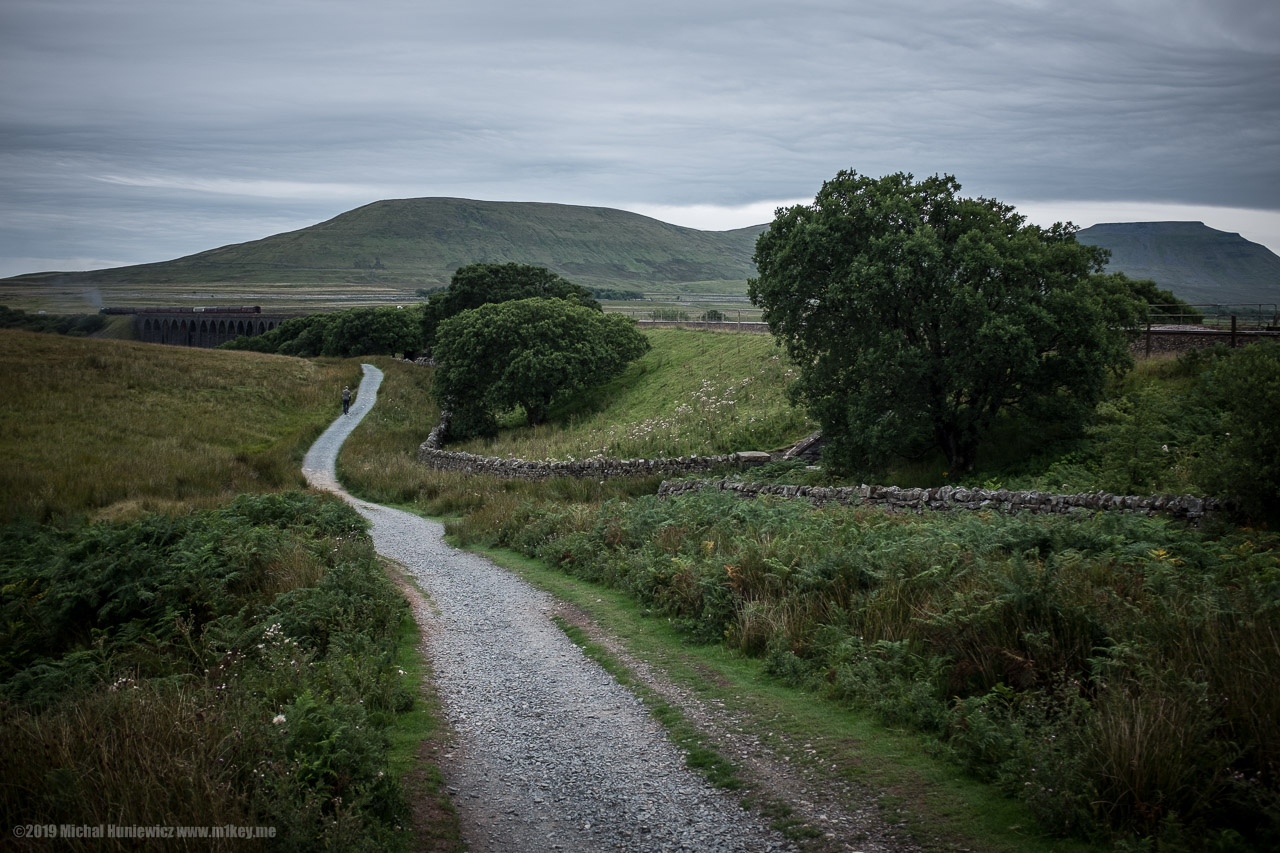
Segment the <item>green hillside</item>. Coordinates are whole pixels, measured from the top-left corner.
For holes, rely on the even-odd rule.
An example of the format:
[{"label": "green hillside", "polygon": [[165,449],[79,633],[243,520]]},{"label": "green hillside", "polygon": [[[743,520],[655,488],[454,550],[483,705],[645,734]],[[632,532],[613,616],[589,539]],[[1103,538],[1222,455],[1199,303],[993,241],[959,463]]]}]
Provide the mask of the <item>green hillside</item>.
[{"label": "green hillside", "polygon": [[22,282],[63,285],[251,283],[379,284],[424,287],[444,286],[456,268],[474,262],[515,262],[540,264],[584,286],[679,292],[688,289],[744,293],[746,279],[755,274],[750,260],[756,236],[765,225],[724,232],[707,232],[673,225],[622,210],[541,203],[492,202],[445,198],[376,201],[311,227],[245,243],[226,246],[166,262],[76,273],[42,273],[19,277]]},{"label": "green hillside", "polygon": [[[84,272],[41,272],[0,280],[0,305],[63,313],[81,311],[88,305],[207,304],[264,304],[280,310],[312,310],[353,305],[397,304],[414,300],[417,289],[444,287],[457,267],[476,262],[538,263],[583,286],[666,295],[694,314],[708,307],[731,310],[744,307],[747,279],[756,274],[751,259],[756,239],[767,224],[722,232],[700,231],[615,209],[528,202],[493,202],[446,198],[381,200],[306,228],[163,262]],[[1111,270],[1153,280],[1191,303],[1280,303],[1280,258],[1264,247],[1194,221],[1099,224],[1079,232],[1079,240],[1112,250]],[[733,300],[685,306],[679,295],[733,294]]]},{"label": "green hillside", "polygon": [[1108,272],[1125,272],[1130,278],[1155,280],[1160,287],[1193,304],[1280,303],[1280,257],[1265,247],[1247,240],[1237,234],[1216,230],[1198,222],[1146,222],[1142,223],[1101,223],[1080,231],[1076,238],[1081,242],[1104,247],[1112,251]]}]

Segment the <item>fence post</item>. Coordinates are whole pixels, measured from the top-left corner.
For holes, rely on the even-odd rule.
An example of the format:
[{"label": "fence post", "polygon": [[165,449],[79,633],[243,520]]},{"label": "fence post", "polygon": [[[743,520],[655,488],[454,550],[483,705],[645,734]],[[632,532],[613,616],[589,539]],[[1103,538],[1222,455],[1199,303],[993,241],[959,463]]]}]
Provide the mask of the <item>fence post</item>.
[{"label": "fence post", "polygon": [[1237,329],[1237,316],[1233,314],[1231,317],[1231,333],[1230,344],[1231,348],[1237,348],[1237,339],[1236,335]]}]

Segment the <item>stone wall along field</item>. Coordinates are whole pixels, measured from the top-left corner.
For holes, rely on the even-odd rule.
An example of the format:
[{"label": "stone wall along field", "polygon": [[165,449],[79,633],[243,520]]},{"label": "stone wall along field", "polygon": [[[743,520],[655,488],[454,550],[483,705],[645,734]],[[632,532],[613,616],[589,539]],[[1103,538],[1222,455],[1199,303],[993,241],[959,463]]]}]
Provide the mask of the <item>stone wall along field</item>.
[{"label": "stone wall along field", "polygon": [[791,499],[806,499],[818,504],[832,502],[849,505],[872,505],[896,511],[950,510],[954,509],[1044,513],[1096,512],[1105,510],[1167,515],[1195,523],[1218,508],[1218,501],[1189,495],[1123,496],[1099,492],[1062,495],[1045,492],[977,489],[948,486],[929,488],[903,488],[891,486],[824,487],[752,483],[724,479],[664,481],[659,488],[659,497],[672,497],[708,488],[733,492],[745,498],[768,495]]}]

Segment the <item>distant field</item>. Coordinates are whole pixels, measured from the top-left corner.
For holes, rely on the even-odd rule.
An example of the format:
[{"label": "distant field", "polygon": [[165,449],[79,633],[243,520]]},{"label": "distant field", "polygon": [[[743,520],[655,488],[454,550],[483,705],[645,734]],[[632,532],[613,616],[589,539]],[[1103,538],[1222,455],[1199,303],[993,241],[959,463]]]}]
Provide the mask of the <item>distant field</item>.
[{"label": "distant field", "polygon": [[[283,282],[246,283],[240,282],[213,282],[191,285],[127,283],[94,285],[0,282],[0,305],[31,312],[44,311],[55,314],[95,313],[102,306],[161,306],[258,305],[268,312],[315,312],[352,307],[416,304],[424,299],[414,292],[422,286],[414,283],[348,282],[293,283]],[[645,320],[656,307],[684,311],[693,320],[711,308],[723,312],[729,319],[758,320],[761,312],[746,299],[746,280],[738,282],[715,281],[688,285],[706,285],[707,291],[682,291],[644,288],[645,300],[603,302],[606,311],[620,311]]]},{"label": "distant field", "polygon": [[280,356],[193,349],[0,330],[0,448],[0,522],[20,517],[42,520],[72,512],[118,518],[182,504],[212,505],[239,493],[302,487],[300,464],[304,451],[335,414],[341,385],[358,381],[361,372],[356,362],[321,363]]},{"label": "distant field", "polygon": [[417,286],[412,284],[395,285],[372,283],[269,283],[213,282],[190,285],[130,283],[92,285],[0,282],[0,304],[30,312],[41,310],[59,314],[92,313],[105,306],[160,306],[259,305],[267,312],[309,312],[361,306],[412,304],[422,300],[413,294]]}]

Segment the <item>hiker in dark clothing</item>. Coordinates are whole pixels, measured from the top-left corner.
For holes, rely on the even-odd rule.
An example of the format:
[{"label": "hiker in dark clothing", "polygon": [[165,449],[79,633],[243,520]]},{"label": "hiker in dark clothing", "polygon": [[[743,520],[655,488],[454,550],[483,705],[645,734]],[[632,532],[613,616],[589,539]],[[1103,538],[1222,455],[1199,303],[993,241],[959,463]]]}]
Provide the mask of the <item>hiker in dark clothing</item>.
[{"label": "hiker in dark clothing", "polygon": [[342,392],[342,396],[343,414],[345,415],[349,413],[349,408],[352,396],[349,386],[345,386]]}]

